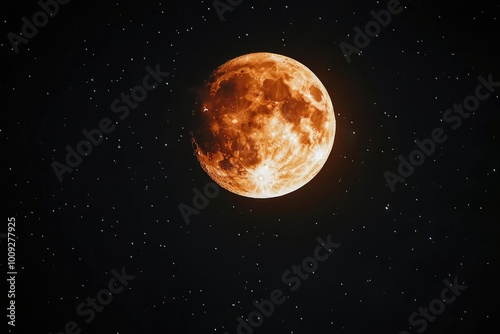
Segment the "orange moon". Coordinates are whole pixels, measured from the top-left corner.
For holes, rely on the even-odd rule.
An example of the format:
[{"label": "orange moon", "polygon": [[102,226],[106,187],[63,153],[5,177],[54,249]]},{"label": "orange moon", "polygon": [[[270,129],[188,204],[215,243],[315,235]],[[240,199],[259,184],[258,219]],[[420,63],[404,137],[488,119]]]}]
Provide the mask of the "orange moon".
[{"label": "orange moon", "polygon": [[302,187],[317,175],[325,163],[333,147],[336,125],[333,105],[328,92],[316,75],[304,65],[295,60],[285,56],[271,53],[251,53],[230,60],[215,70],[207,81],[200,109],[193,111],[196,124],[192,133],[192,140],[195,154],[203,170],[219,185],[229,191],[242,196],[253,198],[271,198],[285,195]]}]

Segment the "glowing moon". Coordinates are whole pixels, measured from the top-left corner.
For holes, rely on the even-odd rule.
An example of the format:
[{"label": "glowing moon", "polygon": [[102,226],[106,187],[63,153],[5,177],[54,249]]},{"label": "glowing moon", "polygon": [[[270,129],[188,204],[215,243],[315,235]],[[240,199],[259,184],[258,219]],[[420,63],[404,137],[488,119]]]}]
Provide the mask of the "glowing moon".
[{"label": "glowing moon", "polygon": [[270,198],[285,195],[298,189],[306,184],[317,175],[325,163],[333,147],[336,125],[333,105],[326,89],[314,73],[302,64],[292,59],[281,55],[269,53],[253,53],[238,57],[227,62],[214,71],[208,80],[201,106],[195,113],[196,126],[192,134],[195,153],[201,166],[210,177],[223,188],[239,195],[254,198]]}]

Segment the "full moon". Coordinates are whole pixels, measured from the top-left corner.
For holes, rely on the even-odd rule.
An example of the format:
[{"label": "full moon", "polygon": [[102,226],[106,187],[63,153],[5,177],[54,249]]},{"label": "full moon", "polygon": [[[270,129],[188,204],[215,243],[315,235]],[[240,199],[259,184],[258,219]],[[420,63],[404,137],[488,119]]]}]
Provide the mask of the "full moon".
[{"label": "full moon", "polygon": [[304,65],[295,60],[285,56],[271,53],[251,53],[230,60],[219,67],[212,73],[206,84],[200,107],[194,111],[195,126],[192,133],[192,140],[195,154],[203,170],[219,185],[229,191],[242,196],[253,198],[271,198],[285,195],[302,187],[317,175],[325,163],[333,147],[336,125],[333,105],[328,92],[316,75]]}]

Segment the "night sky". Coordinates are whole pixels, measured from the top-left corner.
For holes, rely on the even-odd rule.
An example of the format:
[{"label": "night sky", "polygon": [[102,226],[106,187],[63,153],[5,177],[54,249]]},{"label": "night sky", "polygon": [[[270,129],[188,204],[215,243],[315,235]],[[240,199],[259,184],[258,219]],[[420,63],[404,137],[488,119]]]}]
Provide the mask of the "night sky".
[{"label": "night sky", "polygon": [[[3,99],[2,140],[4,144],[4,225],[0,232],[7,234],[7,218],[15,217],[16,282],[15,287],[15,327],[7,324],[9,299],[3,298],[3,326],[11,333],[230,333],[314,334],[333,333],[481,333],[498,330],[499,225],[500,119],[500,6],[493,1],[460,1],[452,3],[429,1],[283,1],[255,0],[187,1],[144,1],[68,2],[34,32],[25,27],[26,40],[20,35],[26,20],[33,23],[33,15],[42,10],[37,1],[7,2],[1,12],[3,69],[0,83]],[[195,157],[191,140],[194,110],[200,107],[200,90],[212,71],[230,59],[252,52],[272,52],[293,58],[311,69],[326,87],[334,105],[337,129],[333,149],[319,174],[305,186],[285,196],[269,199],[250,199],[221,189],[209,199],[185,222],[178,205],[193,207],[194,195],[212,182]],[[365,33],[366,24],[387,7],[394,11],[385,27],[363,44],[355,28]],[[106,130],[86,156],[66,161],[68,153],[97,128]],[[140,102],[121,102],[121,95],[145,83],[151,88]],[[2,236],[1,274],[7,279],[7,238]],[[430,155],[412,154],[425,141]],[[419,164],[411,169],[400,167],[401,159]],[[340,45],[357,49],[346,56]],[[232,8],[218,14],[216,6]]]}]

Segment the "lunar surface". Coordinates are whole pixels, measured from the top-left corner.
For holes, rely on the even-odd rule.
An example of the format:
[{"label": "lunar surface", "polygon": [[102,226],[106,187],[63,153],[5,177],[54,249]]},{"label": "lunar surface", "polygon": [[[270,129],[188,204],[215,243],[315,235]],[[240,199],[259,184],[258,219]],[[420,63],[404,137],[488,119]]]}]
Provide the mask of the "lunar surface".
[{"label": "lunar surface", "polygon": [[253,198],[270,198],[285,195],[298,189],[306,184],[317,175],[325,163],[333,147],[336,125],[333,105],[326,89],[314,73],[302,64],[288,57],[270,53],[251,53],[231,60],[223,64],[212,73],[206,85],[200,108],[194,111],[195,126],[192,133],[193,146],[200,165],[217,184],[229,191],[242,196]]}]

